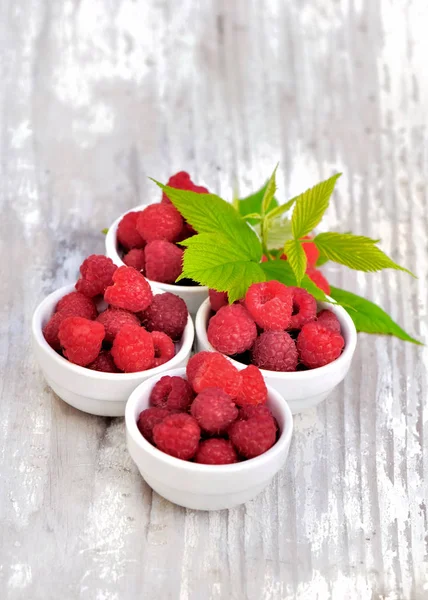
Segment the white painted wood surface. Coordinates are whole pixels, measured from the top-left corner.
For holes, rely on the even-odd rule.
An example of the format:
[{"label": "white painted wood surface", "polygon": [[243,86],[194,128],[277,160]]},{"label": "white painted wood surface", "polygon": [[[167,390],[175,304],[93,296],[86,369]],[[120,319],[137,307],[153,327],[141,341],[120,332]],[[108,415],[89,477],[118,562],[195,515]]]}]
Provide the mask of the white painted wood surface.
[{"label": "white painted wood surface", "polygon": [[115,0],[3,0],[0,4],[1,197],[0,358],[1,380],[0,597],[9,600],[136,600],[292,600],[421,600],[428,597],[427,522],[427,351],[396,340],[361,335],[351,374],[325,404],[296,418],[295,436],[288,465],[261,497],[235,510],[208,514],[186,511],[161,499],[143,483],[125,450],[123,420],[98,418],[79,413],[58,400],[45,384],[31,355],[29,326],[33,308],[48,292],[73,279],[83,256],[104,250],[101,231],[119,213],[157,194],[148,176],[162,180],[183,167],[209,188],[229,197],[238,180],[242,194],[257,188],[280,160],[280,195],[284,199],[337,170],[343,171],[327,225],[382,238],[383,246],[398,261],[418,271],[419,280],[396,272],[366,276],[330,269],[330,280],[378,301],[413,334],[427,340],[427,132],[428,118],[427,41],[428,5],[425,0]]}]

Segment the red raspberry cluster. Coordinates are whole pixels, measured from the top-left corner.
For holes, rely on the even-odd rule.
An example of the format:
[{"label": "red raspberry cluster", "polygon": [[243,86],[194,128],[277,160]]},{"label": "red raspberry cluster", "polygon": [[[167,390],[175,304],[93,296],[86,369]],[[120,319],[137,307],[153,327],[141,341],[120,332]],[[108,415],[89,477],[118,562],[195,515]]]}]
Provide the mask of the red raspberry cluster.
[{"label": "red raspberry cluster", "polygon": [[[180,340],[188,319],[187,307],[182,299],[170,293],[153,295],[149,284],[140,271],[131,266],[117,267],[109,258],[99,255],[90,255],[80,266],[80,277],[75,286],[77,291],[69,293],[59,301],[52,316],[43,328],[43,334],[49,345],[72,363],[94,370],[113,373],[142,371],[162,365],[175,356],[175,342]],[[100,313],[97,307],[102,299],[109,306]]]},{"label": "red raspberry cluster", "polygon": [[[145,274],[149,280],[170,284],[174,283],[182,271],[183,249],[176,243],[192,236],[196,233],[184,219],[165,194],[163,193],[161,203],[149,205],[141,211],[127,213],[120,221],[117,231],[117,240],[123,251],[123,261],[127,266],[131,266]],[[197,186],[192,182],[188,173],[182,171],[172,176],[167,183],[168,186],[179,189],[193,191],[197,193],[209,193],[205,187]]]},{"label": "red raspberry cluster", "polygon": [[321,367],[337,359],[343,350],[344,344],[339,321],[334,313],[328,310],[323,310],[317,314],[317,304],[315,298],[303,288],[288,287],[277,281],[251,284],[244,299],[229,306],[226,294],[210,291],[211,308],[215,313],[210,319],[208,326],[208,340],[217,351],[244,362],[249,361],[261,369],[284,372]]},{"label": "red raspberry cluster", "polygon": [[160,450],[181,460],[192,460],[197,463],[216,465],[229,464],[252,458],[264,453],[276,443],[278,432],[278,425],[267,405],[267,389],[259,369],[252,365],[239,372],[229,360],[219,353],[201,352],[190,359],[186,368],[187,379],[176,376],[164,376],[153,387],[150,397],[150,407],[140,413],[137,424],[142,435]]}]

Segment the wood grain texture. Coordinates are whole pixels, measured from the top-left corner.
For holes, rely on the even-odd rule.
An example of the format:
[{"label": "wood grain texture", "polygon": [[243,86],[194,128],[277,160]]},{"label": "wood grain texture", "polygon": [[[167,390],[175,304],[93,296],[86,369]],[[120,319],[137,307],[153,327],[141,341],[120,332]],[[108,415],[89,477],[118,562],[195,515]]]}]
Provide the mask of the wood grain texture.
[{"label": "wood grain texture", "polygon": [[181,168],[189,170],[200,183],[229,198],[238,181],[241,194],[255,190],[280,160],[280,195],[284,200],[337,170],[344,171],[326,225],[382,238],[383,246],[397,261],[416,270],[418,279],[394,272],[367,276],[330,268],[331,281],[367,296],[383,306],[412,334],[428,341],[427,178],[428,81],[426,72],[428,6],[425,0],[262,0],[115,0],[2,0],[0,7],[0,136],[1,152],[0,403],[0,596],[8,600],[115,600],[144,598],[158,600],[422,600],[428,597],[428,572],[426,507],[428,459],[427,350],[397,340],[361,335],[351,373],[326,403],[295,418],[295,435],[288,464],[259,498],[238,509],[207,514],[182,509],[153,494],[140,477],[125,450],[123,420],[96,418],[76,411],[60,401],[45,384],[31,354],[29,327],[33,308],[50,291],[73,280],[83,256],[104,250],[101,230],[121,212],[158,194],[147,176],[162,180]]}]

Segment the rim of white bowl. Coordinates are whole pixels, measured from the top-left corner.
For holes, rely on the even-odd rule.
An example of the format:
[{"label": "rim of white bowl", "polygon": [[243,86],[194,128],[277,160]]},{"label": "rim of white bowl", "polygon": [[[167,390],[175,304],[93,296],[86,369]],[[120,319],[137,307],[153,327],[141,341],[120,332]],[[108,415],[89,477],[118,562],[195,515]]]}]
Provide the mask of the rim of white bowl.
[{"label": "rim of white bowl", "polygon": [[[125,407],[125,422],[127,431],[142,450],[150,454],[155,458],[171,466],[196,473],[201,472],[218,473],[240,471],[249,471],[253,468],[267,462],[285,450],[292,437],[293,429],[293,417],[287,402],[281,394],[271,386],[267,384],[268,395],[276,398],[283,410],[285,426],[281,432],[279,438],[271,448],[257,457],[240,462],[224,465],[206,465],[183,460],[166,454],[148,442],[139,431],[134,415],[136,406],[141,398],[142,392],[154,382],[160,380],[159,376],[153,376],[140,384],[130,395]],[[186,374],[186,368],[176,368],[163,373],[162,376],[181,376]]]},{"label": "rim of white bowl", "polygon": [[[172,368],[188,354],[190,353],[194,339],[194,327],[192,318],[189,313],[186,326],[182,336],[182,346],[172,359],[166,363],[157,367],[143,371],[139,371],[131,373],[109,373],[92,370],[72,363],[60,355],[48,344],[43,335],[42,328],[42,324],[44,319],[50,312],[49,306],[55,307],[59,300],[65,295],[73,291],[76,291],[74,285],[68,285],[60,288],[50,294],[42,300],[33,313],[32,322],[32,327],[33,335],[37,343],[49,356],[53,360],[73,372],[97,379],[115,381],[129,381],[140,379],[142,375],[149,377],[164,374],[165,370]],[[151,290],[155,293],[165,293],[153,285]]]},{"label": "rim of white bowl", "polygon": [[[148,204],[144,204],[135,207],[125,212],[116,219],[109,228],[105,240],[105,244],[107,256],[111,258],[115,264],[122,266],[126,266],[119,254],[117,248],[117,228],[122,218],[128,213],[142,210],[148,206]],[[199,293],[204,293],[205,295],[208,291],[208,286],[188,286],[164,283],[147,279],[152,286],[162,286],[162,290],[173,293],[184,292],[195,295]]]},{"label": "rim of white bowl", "polygon": [[[285,372],[260,369],[263,376],[273,379],[290,380],[308,380],[313,379],[327,375],[339,368],[344,363],[351,360],[355,350],[357,341],[357,332],[354,323],[346,310],[342,307],[336,304],[330,304],[323,302],[317,302],[318,307],[327,308],[335,313],[341,325],[342,333],[345,340],[345,346],[341,355],[334,361],[321,367],[304,371]],[[196,315],[195,324],[195,328],[197,340],[201,340],[203,346],[213,352],[219,352],[208,342],[206,322],[211,310],[209,297],[201,305]],[[227,358],[234,364],[242,368],[249,366],[223,354]]]}]

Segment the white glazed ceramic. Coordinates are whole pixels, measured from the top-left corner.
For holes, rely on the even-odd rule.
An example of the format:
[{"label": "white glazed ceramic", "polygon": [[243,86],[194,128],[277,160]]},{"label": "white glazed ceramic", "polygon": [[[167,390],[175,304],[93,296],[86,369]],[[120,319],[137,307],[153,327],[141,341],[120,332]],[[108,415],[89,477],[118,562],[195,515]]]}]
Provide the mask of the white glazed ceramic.
[{"label": "white glazed ceramic", "polygon": [[[177,346],[177,353],[169,362],[150,370],[133,373],[107,373],[95,371],[70,363],[51,348],[43,336],[42,329],[52,315],[59,300],[64,296],[75,290],[74,286],[70,285],[61,288],[51,294],[40,303],[34,313],[32,321],[32,336],[34,352],[47,382],[56,394],[66,402],[78,409],[92,414],[112,417],[124,415],[126,401],[133,390],[142,382],[157,374],[162,375],[170,369],[185,366],[190,355],[194,338],[194,327],[190,314],[181,340]],[[163,292],[153,289],[154,294]]]},{"label": "white glazed ceramic", "polygon": [[[348,372],[355,349],[357,340],[357,334],[354,323],[346,311],[340,306],[319,302],[318,310],[326,308],[334,312],[340,322],[343,336],[345,340],[345,347],[340,357],[335,361],[325,366],[313,370],[293,372],[275,372],[261,369],[266,384],[276,389],[287,401],[293,414],[298,413],[323,401],[344,378]],[[211,310],[209,298],[201,306],[197,314],[195,323],[197,351],[216,351],[209,342],[207,336],[207,325]],[[242,370],[246,366],[232,359],[228,359],[238,368]]]},{"label": "white glazed ceramic", "polygon": [[[201,510],[219,510],[233,507],[248,501],[261,492],[270,482],[274,476],[284,465],[288,454],[293,428],[293,420],[289,406],[277,391],[268,386],[268,405],[278,422],[281,433],[277,443],[263,455],[247,461],[230,465],[203,465],[177,459],[162,452],[145,440],[139,431],[136,423],[140,412],[148,407],[151,390],[162,375],[157,375],[139,385],[131,395],[127,404],[125,415],[128,449],[144,480],[159,494],[168,500],[186,508]],[[185,368],[168,371],[166,375],[185,376]]]},{"label": "white glazed ceramic", "polygon": [[[186,303],[189,313],[195,315],[201,304],[208,296],[208,288],[203,286],[186,286],[150,281],[151,285],[163,291],[172,293],[182,298]],[[123,216],[129,212],[139,211],[144,209],[148,205],[141,205],[131,209],[116,219],[109,229],[105,240],[106,254],[117,266],[123,266],[124,264],[118,252],[117,241],[117,228]]]}]

